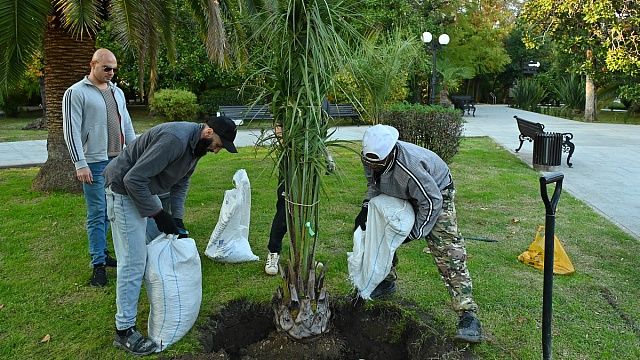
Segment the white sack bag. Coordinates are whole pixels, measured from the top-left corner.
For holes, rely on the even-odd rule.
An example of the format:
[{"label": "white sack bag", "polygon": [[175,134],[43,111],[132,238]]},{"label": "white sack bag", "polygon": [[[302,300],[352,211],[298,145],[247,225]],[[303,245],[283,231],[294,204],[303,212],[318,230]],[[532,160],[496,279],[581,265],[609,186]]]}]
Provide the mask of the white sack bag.
[{"label": "white sack bag", "polygon": [[393,256],[398,247],[402,244],[409,234],[414,224],[415,216],[413,209],[408,201],[382,194],[375,197],[369,201],[366,232],[359,227],[355,230],[353,237],[353,251],[347,253],[349,278],[361,297],[368,300],[375,287],[385,278],[391,269]]},{"label": "white sack bag", "polygon": [[202,297],[202,282],[201,263],[194,239],[190,238],[177,239],[177,235],[169,235],[161,234],[147,245],[147,263],[144,278],[150,305],[150,311],[148,321],[148,337],[158,345],[156,352],[160,352],[179,340],[189,331],[197,319]]},{"label": "white sack bag", "polygon": [[250,183],[246,172],[243,168],[234,173],[233,180],[235,189],[225,191],[224,199],[219,216],[219,219],[210,237],[209,242],[205,251],[205,255],[216,261],[228,263],[235,263],[259,260],[259,257],[253,254],[248,240],[250,219],[251,201],[251,192]]}]

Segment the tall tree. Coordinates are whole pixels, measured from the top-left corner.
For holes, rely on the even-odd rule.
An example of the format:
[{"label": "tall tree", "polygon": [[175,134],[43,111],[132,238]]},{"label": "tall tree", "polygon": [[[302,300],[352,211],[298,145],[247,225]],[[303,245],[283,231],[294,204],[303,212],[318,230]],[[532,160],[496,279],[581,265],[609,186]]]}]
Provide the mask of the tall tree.
[{"label": "tall tree", "polygon": [[327,332],[330,318],[329,296],[324,286],[324,268],[318,275],[314,260],[316,244],[321,233],[319,226],[319,206],[322,174],[326,172],[326,145],[328,125],[327,113],[322,109],[322,100],[330,92],[335,74],[346,62],[346,37],[353,34],[346,15],[350,12],[340,7],[339,2],[328,0],[270,0],[264,1],[251,1],[247,9],[255,10],[247,15],[250,40],[257,52],[251,57],[258,63],[256,76],[264,86],[263,94],[270,102],[274,121],[282,127],[281,137],[274,144],[276,167],[284,180],[287,228],[290,241],[289,259],[284,266],[282,273],[284,280],[274,296],[275,325],[293,338],[303,339]]},{"label": "tall tree", "polygon": [[463,69],[465,79],[475,79],[468,82],[474,87],[466,90],[470,94],[480,95],[476,89],[479,84],[479,79],[502,72],[511,60],[505,48],[504,41],[512,27],[513,15],[509,1],[501,0],[478,1],[470,0],[459,1],[459,7],[455,16],[455,22],[444,27],[444,31],[450,35],[451,43],[443,48],[441,52],[442,62],[450,68],[458,68]]},{"label": "tall tree", "polygon": [[[62,129],[61,103],[64,90],[88,73],[90,60],[95,46],[95,36],[104,20],[111,19],[118,38],[125,48],[135,52],[141,71],[140,81],[144,81],[144,64],[149,64],[150,81],[152,90],[156,81],[157,54],[162,45],[168,46],[171,54],[174,16],[174,0],[150,0],[146,1],[122,0],[0,0],[0,56],[0,93],[4,92],[21,77],[34,53],[44,47],[46,106],[46,118],[48,131],[48,160],[41,168],[33,184],[34,188],[41,190],[56,190],[79,191],[80,186],[73,176],[75,172],[64,143]],[[210,58],[222,60],[226,44],[220,12],[219,2],[215,0],[191,0],[189,3],[208,30],[205,37]]]},{"label": "tall tree", "polygon": [[634,0],[532,0],[525,3],[521,17],[528,25],[524,40],[527,46],[535,47],[547,41],[557,42],[560,49],[572,55],[573,63],[576,70],[586,75],[586,86],[585,121],[596,121],[596,100],[595,91],[598,84],[604,84],[611,76],[610,72],[620,72],[632,75],[640,72],[640,4]]}]

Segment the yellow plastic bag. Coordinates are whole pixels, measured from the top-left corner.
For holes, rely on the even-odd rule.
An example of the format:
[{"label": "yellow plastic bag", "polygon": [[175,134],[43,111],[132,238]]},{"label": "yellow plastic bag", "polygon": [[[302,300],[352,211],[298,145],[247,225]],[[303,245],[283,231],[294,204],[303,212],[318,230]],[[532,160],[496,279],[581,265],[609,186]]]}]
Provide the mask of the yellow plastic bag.
[{"label": "yellow plastic bag", "polygon": [[[531,244],[527,250],[518,256],[518,260],[525,264],[530,265],[538,269],[543,270],[544,268],[544,253],[545,239],[544,226],[539,225],[533,242]],[[558,237],[554,235],[554,274],[570,274],[576,271],[575,270]]]}]

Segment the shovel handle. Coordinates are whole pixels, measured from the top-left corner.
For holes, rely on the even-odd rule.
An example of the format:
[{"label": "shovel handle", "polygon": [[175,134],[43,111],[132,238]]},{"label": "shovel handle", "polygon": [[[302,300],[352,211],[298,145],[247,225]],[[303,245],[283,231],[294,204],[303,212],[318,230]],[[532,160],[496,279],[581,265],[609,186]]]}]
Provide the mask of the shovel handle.
[{"label": "shovel handle", "polygon": [[[559,200],[562,189],[562,185],[564,176],[563,173],[558,172],[554,173],[551,173],[540,177],[540,186],[541,196],[545,205],[546,213],[548,215],[554,215],[555,213],[556,207]],[[555,189],[551,199],[549,199],[547,191],[547,185],[552,183],[556,183]]]},{"label": "shovel handle", "polygon": [[540,182],[544,181],[545,184],[548,184],[556,182],[563,180],[564,174],[559,172],[554,172],[556,173],[550,173],[541,177]]}]

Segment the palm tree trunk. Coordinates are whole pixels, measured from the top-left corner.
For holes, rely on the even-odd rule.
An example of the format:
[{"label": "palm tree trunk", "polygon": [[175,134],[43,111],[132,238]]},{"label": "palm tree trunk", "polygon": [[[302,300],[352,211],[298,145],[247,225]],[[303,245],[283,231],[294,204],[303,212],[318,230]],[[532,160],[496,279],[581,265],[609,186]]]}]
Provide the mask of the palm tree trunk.
[{"label": "palm tree trunk", "polygon": [[46,163],[42,166],[32,185],[35,190],[46,191],[59,190],[73,192],[81,192],[81,184],[75,179],[75,170],[64,141],[62,123],[62,100],[65,90],[79,80],[89,72],[89,63],[95,48],[95,41],[90,38],[76,39],[62,28],[54,16],[49,19],[47,30],[45,34],[44,53],[45,68],[44,72],[46,100],[46,115],[48,130],[47,146],[48,156]]}]

